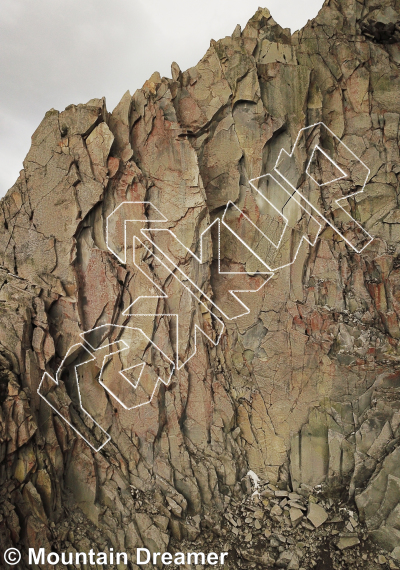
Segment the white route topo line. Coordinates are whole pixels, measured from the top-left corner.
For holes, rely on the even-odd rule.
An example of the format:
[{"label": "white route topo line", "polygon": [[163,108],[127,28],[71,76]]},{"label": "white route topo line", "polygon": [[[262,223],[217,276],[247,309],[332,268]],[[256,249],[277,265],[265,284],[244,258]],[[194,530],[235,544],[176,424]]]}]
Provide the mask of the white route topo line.
[{"label": "white route topo line", "polygon": [[[171,269],[135,235],[133,239],[133,264],[152,284],[160,295],[139,295],[123,312],[123,316],[176,317],[176,356],[174,362],[147,336],[141,328],[109,324],[100,326],[80,334],[84,342],[89,346],[93,353],[83,344],[73,345],[68,351],[56,373],[55,380],[46,371],[36,391],[56,413],[97,453],[112,438],[94,419],[83,406],[79,384],[78,367],[96,359],[95,351],[121,344],[126,346],[104,356],[98,382],[128,411],[145,405],[151,402],[161,381],[165,386],[169,384],[175,369],[179,370],[197,353],[197,331],[205,336],[216,347],[224,330],[224,322],[207,307],[201,299],[206,299],[226,320],[233,320],[250,313],[249,308],[235,293],[258,293],[277,271],[294,263],[304,240],[313,248],[323,227],[301,202],[303,201],[351,247],[359,254],[373,239],[359,223],[338,203],[362,193],[370,173],[369,169],[324,123],[320,122],[300,130],[290,154],[281,148],[274,170],[289,186],[294,192],[289,192],[276,178],[269,173],[248,181],[256,193],[271,206],[284,221],[284,226],[278,244],[273,241],[253,223],[251,219],[232,202],[228,201],[221,219],[217,219],[200,234],[200,255],[198,256],[183,244],[169,228],[141,228],[140,233],[174,268],[182,279]],[[279,164],[284,153],[289,158],[293,158],[295,150],[303,133],[317,126],[323,126],[366,170],[366,176],[361,190],[335,200],[336,205],[368,236],[369,241],[359,250],[279,171]],[[167,380],[158,377],[149,400],[128,408],[120,399],[102,380],[106,358],[128,350],[129,346],[123,340],[111,342],[95,349],[83,336],[104,327],[137,330],[155,347],[170,365],[171,371]],[[215,224],[217,225],[218,237],[218,273],[228,275],[270,275],[258,289],[229,289],[229,293],[244,308],[244,312],[231,318],[208,296],[201,289],[155,242],[151,237],[151,232],[168,232],[198,263],[203,264],[203,236]],[[166,293],[144,272],[136,261],[136,245],[140,245],[182,285],[212,316],[219,324],[221,329],[215,341],[196,324],[194,326],[194,351],[183,363],[179,362],[178,350],[179,342],[179,315],[174,313],[151,313],[131,312],[132,308],[141,300],[167,298]],[[272,268],[225,222],[228,208],[236,208],[240,214],[278,251],[288,226],[288,218],[255,186],[255,182],[269,176],[294,202],[314,221],[318,228],[313,242],[306,235],[302,236],[292,261],[280,266]],[[45,378],[50,379],[55,385],[59,385],[60,374],[66,360],[78,347],[85,350],[91,358],[74,366],[79,399],[80,408],[100,430],[105,440],[102,444],[96,447],[55,407],[41,391]],[[169,220],[150,202],[131,202],[125,201],[118,205],[106,219],[106,244],[109,251],[124,265],[127,260],[127,222],[164,223]],[[266,270],[252,273],[221,270],[221,225],[245,246],[259,260]],[[307,175],[320,187],[348,177],[346,173],[317,143],[313,149],[305,171]],[[110,243],[110,219],[125,207],[134,210],[137,206],[141,214],[122,218],[123,225],[124,245],[123,256],[119,255]],[[310,165],[317,150],[323,154],[343,176],[319,184],[310,173]],[[147,362],[143,362],[118,372],[134,389],[137,389]],[[142,366],[135,385],[123,373]],[[144,215],[146,206],[153,208],[160,218],[151,220]],[[197,294],[181,280],[189,282]],[[257,493],[257,483],[253,478],[255,486]],[[251,470],[248,475],[252,476]]]},{"label": "white route topo line", "polygon": [[[371,170],[348,148],[346,144],[341,141],[324,123],[320,122],[304,128],[300,129],[291,153],[289,154],[282,148],[279,154],[274,169],[279,174],[301,199],[305,201],[348,245],[358,253],[361,253],[371,242],[373,238],[355,219],[350,216],[343,206],[339,203],[355,196],[363,192]],[[299,141],[303,132],[320,125],[324,127],[336,141],[344,147],[366,170],[366,175],[361,189],[339,199],[335,200],[336,205],[347,214],[346,215],[368,236],[369,240],[361,249],[357,249],[340,231],[329,219],[322,215],[320,211],[312,204],[305,197],[279,170],[279,163],[284,153],[288,158],[292,158]],[[320,187],[329,184],[347,177],[346,173],[317,145],[315,145],[308,163],[306,170],[307,175]],[[309,174],[309,170],[312,159],[316,150],[320,150],[337,169],[345,175],[330,181],[320,184]],[[250,182],[263,178],[263,176],[251,180]],[[303,209],[305,208],[299,204]],[[253,184],[251,185],[255,188]]]}]

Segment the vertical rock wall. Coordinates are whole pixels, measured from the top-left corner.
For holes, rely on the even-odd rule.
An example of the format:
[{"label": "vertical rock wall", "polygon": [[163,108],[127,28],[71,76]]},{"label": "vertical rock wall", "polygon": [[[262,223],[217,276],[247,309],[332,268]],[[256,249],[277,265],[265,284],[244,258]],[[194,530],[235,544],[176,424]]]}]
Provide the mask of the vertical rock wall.
[{"label": "vertical rock wall", "polygon": [[[201,518],[211,529],[229,501],[243,498],[242,479],[249,470],[282,489],[299,490],[321,484],[327,493],[347,492],[374,539],[390,552],[400,543],[400,370],[400,279],[399,138],[400,91],[399,4],[329,0],[315,19],[293,35],[274,22],[267,9],[260,9],[244,28],[217,42],[213,41],[203,59],[184,73],[173,63],[171,80],[156,73],[131,97],[128,91],[111,114],[102,99],[48,113],[32,137],[32,145],[18,180],[0,203],[0,341],[1,457],[2,543],[31,546],[82,545],[70,529],[73,520],[86,520],[97,547],[129,551],[141,546],[164,552],[172,538],[193,541],[199,534]],[[314,247],[303,248],[293,264],[275,273],[258,295],[248,296],[249,314],[232,321],[224,319],[225,331],[216,347],[202,335],[197,335],[197,352],[148,406],[128,411],[90,380],[81,385],[84,405],[113,439],[97,454],[36,394],[44,370],[53,375],[80,333],[107,323],[126,325],[140,322],[122,313],[148,286],[132,260],[132,237],[144,224],[127,225],[128,256],[121,265],[106,244],[106,219],[121,202],[150,202],[168,219],[167,225],[187,248],[198,249],[200,234],[223,213],[228,200],[257,218],[262,214],[249,181],[272,171],[282,147],[289,153],[301,128],[322,121],[371,169],[364,192],[351,201],[351,214],[375,239],[360,255],[326,225]],[[182,361],[193,351],[195,325],[215,335],[215,320],[158,265],[146,261],[150,277],[170,292],[162,312],[180,315],[181,344],[173,346],[173,320],[141,318],[140,325],[168,351],[177,350]],[[164,235],[152,237],[207,294],[222,300],[232,285],[217,275],[215,242],[208,236],[207,263],[198,264]],[[254,260],[225,240],[220,255],[239,271],[256,272]],[[66,386],[59,403],[72,418],[75,412]],[[123,245],[123,224],[114,229]],[[144,264],[147,257],[143,248],[138,253]],[[285,247],[293,247],[294,233]]]}]

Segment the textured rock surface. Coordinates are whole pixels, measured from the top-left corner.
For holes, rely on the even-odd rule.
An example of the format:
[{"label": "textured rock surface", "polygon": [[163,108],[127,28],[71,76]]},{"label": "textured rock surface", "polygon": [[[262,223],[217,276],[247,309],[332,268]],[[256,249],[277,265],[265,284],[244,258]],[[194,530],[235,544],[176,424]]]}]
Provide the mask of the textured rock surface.
[{"label": "textured rock surface", "polygon": [[[1,546],[80,550],[113,548],[130,553],[141,545],[159,553],[205,542],[231,552],[227,566],[300,568],[308,547],[307,564],[327,563],[325,550],[332,550],[331,568],[346,568],[347,561],[336,553],[358,549],[350,564],[365,568],[381,567],[374,543],[395,555],[384,562],[395,569],[400,541],[400,276],[399,141],[400,87],[399,2],[327,1],[315,20],[292,36],[273,21],[267,9],[260,9],[245,28],[212,45],[197,66],[183,72],[173,63],[171,80],[156,73],[132,97],[127,92],[111,115],[102,99],[48,113],[36,131],[20,177],[0,203],[0,336]],[[249,303],[250,314],[229,322],[217,347],[198,334],[196,354],[149,405],[128,412],[93,381],[81,384],[83,401],[113,440],[96,454],[36,393],[44,371],[52,375],[80,333],[106,323],[134,326],[135,318],[121,314],[141,292],[149,294],[132,260],[132,248],[123,265],[106,248],[105,218],[123,201],[149,201],[169,219],[167,225],[187,247],[197,250],[200,233],[220,215],[229,200],[256,217],[260,213],[248,181],[271,171],[282,147],[290,152],[300,128],[322,121],[371,168],[365,191],[350,203],[351,214],[376,239],[359,255],[326,226],[314,247],[308,246],[292,265],[278,272]],[[141,259],[155,282],[169,289],[163,313],[180,313],[183,342],[176,348],[182,360],[194,349],[194,324],[209,332],[216,324],[161,266],[145,260]],[[232,285],[216,275],[216,255],[209,243],[208,261],[200,265],[179,250],[174,252],[177,265],[200,284],[203,291],[221,300]],[[168,350],[172,351],[172,321],[147,319],[140,325]],[[222,258],[242,271],[255,271],[254,261],[227,244]],[[67,384],[62,383],[58,403],[73,422],[81,422]],[[251,482],[244,476],[251,469],[265,484],[262,497],[251,497]],[[346,508],[346,516],[332,522],[337,497]],[[318,503],[312,492],[316,486],[326,499],[317,509],[306,505]],[[307,522],[307,510],[318,514],[317,530]],[[128,245],[136,229],[128,226]],[[123,243],[123,227],[114,228]],[[246,509],[254,514],[237,520]],[[257,275],[247,281],[260,285]]]}]

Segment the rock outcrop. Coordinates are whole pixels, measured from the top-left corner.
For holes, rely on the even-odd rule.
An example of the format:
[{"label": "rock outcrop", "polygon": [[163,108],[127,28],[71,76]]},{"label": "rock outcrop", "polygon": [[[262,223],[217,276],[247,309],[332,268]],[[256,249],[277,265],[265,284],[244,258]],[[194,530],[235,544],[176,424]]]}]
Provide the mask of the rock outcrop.
[{"label": "rock outcrop", "polygon": [[[111,114],[102,98],[47,113],[32,138],[32,144],[19,177],[0,204],[0,431],[0,540],[2,549],[13,546],[75,551],[116,549],[130,553],[140,546],[159,553],[206,543],[230,552],[226,568],[298,568],[326,564],[325,568],[398,566],[400,559],[400,214],[399,202],[400,6],[398,1],[327,0],[317,17],[294,35],[274,22],[267,8],[260,8],[244,29],[212,44],[201,62],[184,72],[172,63],[172,79],[155,74],[132,96],[127,92]],[[323,149],[334,143],[323,131],[326,127],[369,169],[365,186],[356,162],[353,183],[334,186],[344,196],[363,190],[345,201],[351,224],[322,183],[313,195],[322,217],[288,197],[284,205],[274,191],[248,183],[274,171],[281,149],[291,153],[300,130],[310,126],[302,150],[316,140]],[[116,357],[105,371],[104,387],[97,382],[103,364],[95,358],[76,378],[69,369],[52,384],[60,365],[83,365],[79,335],[96,329],[96,350],[104,341],[121,342],[123,326],[144,364],[159,377],[172,369],[172,377],[159,385],[150,403],[136,408],[131,385],[115,383]],[[289,228],[278,254],[254,231],[280,233],[288,211]],[[139,215],[127,210],[117,219],[108,218],[124,202],[143,204]],[[280,205],[278,215],[261,202],[257,188]],[[303,167],[295,182],[311,201]],[[37,392],[46,371],[46,395],[53,408]],[[92,442],[108,440],[97,453],[76,431]],[[365,239],[366,233],[374,238],[363,247],[352,247],[352,240]],[[140,328],[148,337],[138,341],[132,331]],[[232,298],[230,290],[253,290]],[[164,226],[152,223],[161,213]]]}]

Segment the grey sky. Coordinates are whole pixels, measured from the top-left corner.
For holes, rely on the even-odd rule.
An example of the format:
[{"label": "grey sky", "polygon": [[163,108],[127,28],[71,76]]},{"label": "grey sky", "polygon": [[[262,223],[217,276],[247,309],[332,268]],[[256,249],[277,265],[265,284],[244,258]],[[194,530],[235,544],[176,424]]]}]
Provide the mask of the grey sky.
[{"label": "grey sky", "polygon": [[[69,104],[87,102],[90,98],[106,96],[108,110],[113,109],[128,88],[133,94],[155,70],[163,76],[170,76],[170,66],[173,60],[184,70],[196,64],[206,51],[212,38],[216,40],[231,34],[238,23],[243,27],[260,6],[260,0],[133,0],[3,0],[0,21],[0,198],[13,185],[22,166],[22,162],[30,146],[30,137],[49,108],[62,110]],[[281,26],[290,28],[294,32],[315,16],[322,5],[322,0],[310,0],[304,3],[297,0],[266,0],[265,6],[269,8],[273,17]]]}]

